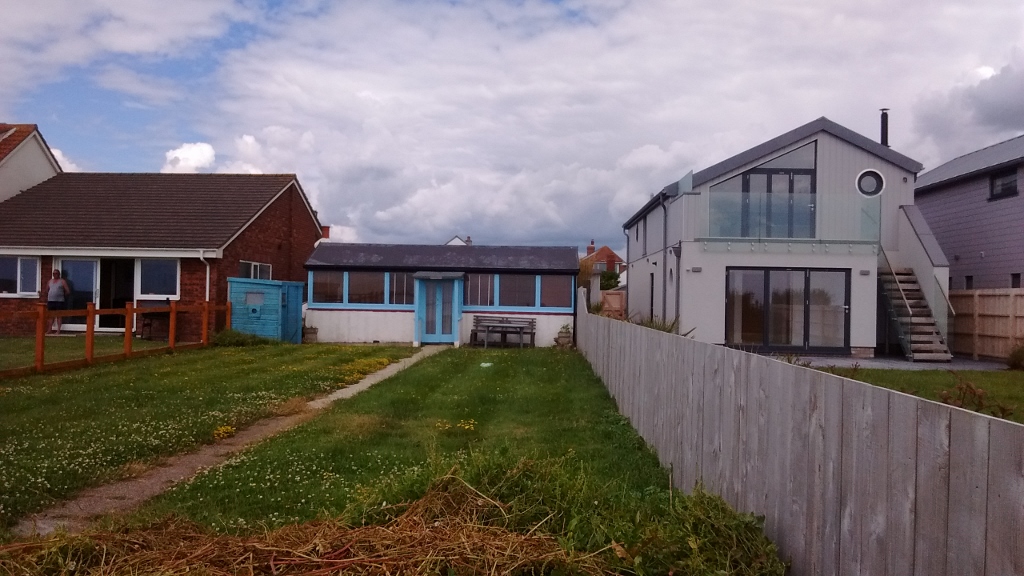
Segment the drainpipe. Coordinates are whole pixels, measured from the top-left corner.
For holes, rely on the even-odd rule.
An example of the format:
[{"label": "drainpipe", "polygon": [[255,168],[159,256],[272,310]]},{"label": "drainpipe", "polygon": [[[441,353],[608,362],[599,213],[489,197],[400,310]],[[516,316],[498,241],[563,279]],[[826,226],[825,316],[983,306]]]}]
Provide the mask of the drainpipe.
[{"label": "drainpipe", "polygon": [[629,230],[624,227],[623,231],[626,241],[626,254],[627,288],[625,300],[623,304],[624,308],[623,313],[625,318],[628,319],[629,315],[628,298],[629,292],[628,287],[631,262],[629,252]]},{"label": "drainpipe", "polygon": [[206,267],[205,292],[205,300],[208,301],[210,300],[210,279],[211,275],[210,268],[210,264],[204,257],[204,250],[199,250],[199,257],[200,261],[204,263]]},{"label": "drainpipe", "polygon": [[660,203],[663,213],[663,228],[662,255],[663,259],[662,274],[662,319],[664,320],[667,316],[667,297],[668,241],[668,218],[667,207],[665,203],[665,195],[662,194]]},{"label": "drainpipe", "polygon": [[681,326],[679,325],[681,304],[680,299],[680,287],[682,278],[680,274],[681,268],[681,239],[673,248],[676,262],[675,271],[676,276],[675,285],[675,314],[674,316],[677,333],[681,330]]}]

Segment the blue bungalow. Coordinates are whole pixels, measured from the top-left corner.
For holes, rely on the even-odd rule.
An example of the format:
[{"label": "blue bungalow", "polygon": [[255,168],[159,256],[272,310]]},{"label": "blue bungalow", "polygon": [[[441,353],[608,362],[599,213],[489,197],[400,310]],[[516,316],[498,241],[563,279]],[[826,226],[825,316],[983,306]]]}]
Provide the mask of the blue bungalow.
[{"label": "blue bungalow", "polygon": [[471,342],[474,317],[478,315],[534,320],[536,345],[552,345],[562,325],[573,324],[578,256],[576,247],[357,244],[321,242],[305,264],[308,274],[306,325],[317,328],[319,342],[396,342],[461,344]]}]

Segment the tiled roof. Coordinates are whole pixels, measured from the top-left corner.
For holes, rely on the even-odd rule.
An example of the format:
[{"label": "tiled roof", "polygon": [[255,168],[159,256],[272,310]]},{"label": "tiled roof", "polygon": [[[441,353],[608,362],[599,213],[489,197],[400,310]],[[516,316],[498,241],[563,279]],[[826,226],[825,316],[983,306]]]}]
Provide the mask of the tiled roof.
[{"label": "tiled roof", "polygon": [[221,248],[274,198],[297,178],[293,175],[186,174],[125,173],[61,173],[5,201],[0,203],[0,247],[215,249]]},{"label": "tiled roof", "polygon": [[942,184],[992,170],[998,170],[1017,163],[1024,163],[1024,134],[997,144],[972,152],[949,161],[921,175],[918,179],[916,185],[916,192],[925,192]]},{"label": "tiled roof", "polygon": [[430,245],[359,244],[322,242],[306,262],[306,268],[338,268],[413,271],[497,272],[504,271],[576,273],[579,269],[576,247],[528,246]]},{"label": "tiled roof", "polygon": [[620,263],[625,261],[620,256],[607,246],[603,245],[591,254],[580,258],[581,261],[588,260],[593,260],[597,262],[605,262],[610,259],[616,262]]},{"label": "tiled roof", "polygon": [[12,124],[0,123],[0,161],[7,157],[19,145],[38,129],[36,124]]}]

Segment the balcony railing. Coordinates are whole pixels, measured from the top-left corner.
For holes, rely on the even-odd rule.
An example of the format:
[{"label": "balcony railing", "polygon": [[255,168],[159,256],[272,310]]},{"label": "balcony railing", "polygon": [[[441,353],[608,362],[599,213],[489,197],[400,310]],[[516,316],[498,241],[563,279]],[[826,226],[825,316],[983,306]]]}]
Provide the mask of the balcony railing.
[{"label": "balcony railing", "polygon": [[706,232],[701,239],[745,239],[768,242],[798,240],[812,240],[832,242],[878,243],[880,236],[880,216],[881,202],[879,197],[867,198],[855,193],[832,194],[820,193],[775,194],[760,192],[731,192],[717,191],[709,194],[709,215]]}]

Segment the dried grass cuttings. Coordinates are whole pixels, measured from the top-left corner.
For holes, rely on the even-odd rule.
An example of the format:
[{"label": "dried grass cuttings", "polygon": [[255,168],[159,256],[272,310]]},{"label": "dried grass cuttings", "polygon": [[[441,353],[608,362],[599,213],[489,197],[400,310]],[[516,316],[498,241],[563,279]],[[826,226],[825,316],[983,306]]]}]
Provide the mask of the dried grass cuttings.
[{"label": "dried grass cuttings", "polygon": [[605,574],[598,556],[567,553],[552,536],[515,533],[492,521],[505,515],[504,506],[480,494],[455,476],[445,476],[395,520],[383,526],[348,527],[334,520],[287,526],[260,536],[217,536],[185,520],[169,519],[142,530],[126,532],[93,532],[78,536],[70,535],[0,546],[0,573],[25,574],[139,574],[192,572],[213,575],[260,574],[425,574],[446,573],[469,574],[521,574],[557,572],[587,574]]}]

